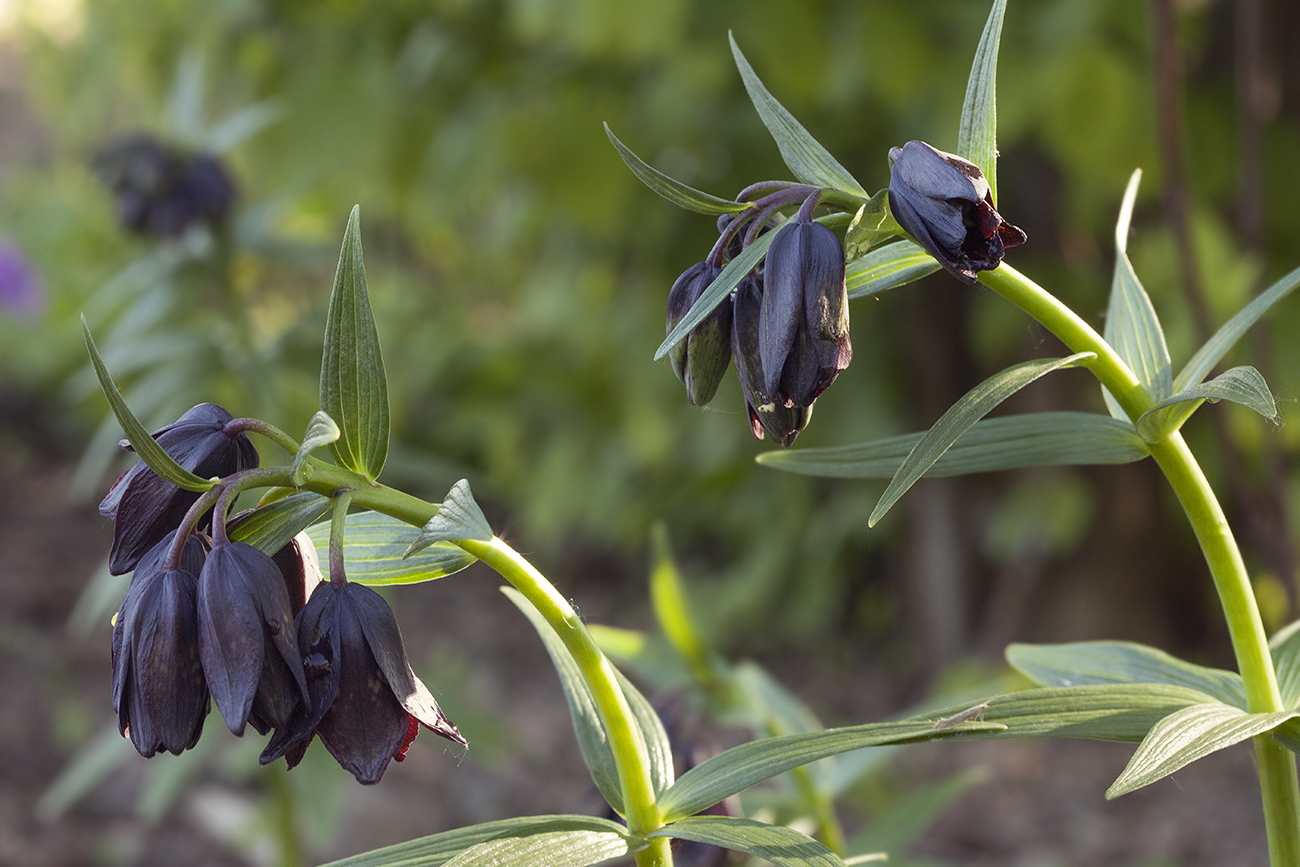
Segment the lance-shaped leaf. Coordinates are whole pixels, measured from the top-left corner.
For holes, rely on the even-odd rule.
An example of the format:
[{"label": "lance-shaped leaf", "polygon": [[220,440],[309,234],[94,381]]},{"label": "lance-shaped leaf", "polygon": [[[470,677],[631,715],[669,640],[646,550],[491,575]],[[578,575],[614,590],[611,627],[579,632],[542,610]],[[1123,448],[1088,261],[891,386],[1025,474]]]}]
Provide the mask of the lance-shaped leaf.
[{"label": "lance-shaped leaf", "polygon": [[340,466],[372,479],[379,475],[387,455],[390,423],[386,376],[377,331],[367,291],[357,205],[351,212],[344,237],[327,317],[320,380],[320,408],[336,421],[342,435],[330,447],[335,460]]},{"label": "lance-shaped leaf", "polygon": [[1245,709],[1247,705],[1241,676],[1234,672],[1200,666],[1179,659],[1157,649],[1136,643],[1119,641],[1090,641],[1047,645],[1011,644],[1005,652],[1008,663],[1040,686],[1059,687],[1114,683],[1158,683],[1195,689],[1215,699]]},{"label": "lance-shaped leaf", "polygon": [[1106,792],[1106,798],[1112,799],[1150,784],[1209,754],[1274,729],[1281,724],[1300,715],[1297,711],[1252,714],[1233,706],[1215,702],[1190,706],[1171,714],[1154,726],[1135,752],[1126,768]]},{"label": "lance-shaped leaf", "polygon": [[[476,558],[458,546],[447,543],[440,543],[424,546],[417,554],[405,556],[420,531],[406,522],[373,511],[360,511],[345,517],[343,549],[347,575],[350,581],[372,586],[420,583],[454,574],[475,562]],[[327,562],[331,522],[326,521],[309,527],[308,532],[322,562]]]},{"label": "lance-shaped leaf", "polygon": [[126,438],[142,461],[161,478],[185,490],[203,493],[213,487],[214,481],[203,479],[180,466],[156,441],[131,411],[114,382],[96,347],[84,315],[82,323],[84,341],[101,388]]},{"label": "lance-shaped leaf", "polygon": [[[577,663],[556,632],[529,601],[514,588],[502,587],[502,591],[528,618],[542,639],[560,678],[570,710],[579,746],[593,779],[604,798],[617,813],[623,814],[622,788],[611,747],[594,699]],[[657,713],[644,696],[618,672],[619,683],[633,715],[633,719],[645,743],[654,789],[657,795],[673,783],[673,760],[667,735]]]},{"label": "lance-shaped leaf", "polygon": [[435,514],[418,533],[403,556],[409,556],[434,543],[468,539],[482,541],[490,541],[494,534],[481,509],[473,497],[468,481],[463,478],[453,486]]},{"label": "lance-shaped leaf", "polygon": [[766,253],[774,238],[789,226],[794,225],[794,221],[789,221],[776,229],[760,236],[726,265],[721,272],[695,302],[687,313],[668,334],[656,351],[655,360],[662,358],[706,317],[729,295],[747,274],[755,268]]},{"label": "lance-shaped leaf", "polygon": [[709,685],[715,681],[716,676],[707,645],[694,622],[679,571],[672,555],[666,526],[660,521],[652,527],[652,561],[650,579],[651,600],[657,621],[666,639],[689,667],[699,683]]},{"label": "lance-shaped leaf", "polygon": [[[1142,171],[1137,169],[1132,175],[1124,196],[1116,228],[1116,261],[1104,333],[1104,337],[1158,402],[1173,394],[1170,359],[1162,328],[1149,297],[1136,276],[1126,251],[1131,218]],[[1127,419],[1127,415],[1110,393],[1102,388],[1110,413],[1116,418]]]},{"label": "lance-shaped leaf", "polygon": [[846,229],[844,245],[846,260],[852,261],[860,258],[885,241],[901,233],[901,229],[891,215],[888,204],[888,189],[883,189],[862,204],[854,214]]},{"label": "lance-shaped leaf", "polygon": [[1300,284],[1300,268],[1297,268],[1268,288],[1244,307],[1226,323],[1200,348],[1179,373],[1174,382],[1174,389],[1181,391],[1203,380],[1241,336],[1273,305],[1288,295]]},{"label": "lance-shaped leaf", "polygon": [[1139,434],[1146,442],[1156,442],[1179,428],[1204,401],[1226,400],[1246,406],[1270,421],[1277,421],[1278,415],[1273,396],[1261,374],[1254,367],[1242,366],[1230,369],[1212,380],[1191,386],[1157,403],[1139,418],[1136,426]]},{"label": "lance-shaped leaf", "polygon": [[273,555],[282,548],[300,532],[313,524],[330,509],[330,498],[308,491],[301,491],[259,507],[254,511],[231,522],[227,527],[230,540],[247,543],[269,555]]},{"label": "lance-shaped leaf", "polygon": [[[448,867],[502,867],[506,865],[525,865],[529,867],[584,867],[635,854],[647,846],[643,838],[633,837],[623,828],[614,824],[573,828],[574,822],[563,822],[552,828],[536,827],[480,843],[462,852],[446,863]],[[592,824],[601,820],[591,819]]]},{"label": "lance-shaped leaf", "polygon": [[911,241],[903,240],[881,246],[858,258],[848,262],[846,269],[846,288],[850,299],[862,297],[902,286],[940,270],[941,266],[935,258]]},{"label": "lance-shaped leaf", "polygon": [[996,135],[996,72],[1001,30],[1007,0],[995,0],[976,51],[963,104],[958,137],[957,154],[980,167],[989,185],[995,207],[997,200],[996,165],[997,158]]},{"label": "lance-shaped leaf", "polygon": [[656,829],[647,836],[688,840],[751,854],[781,867],[843,867],[844,862],[823,844],[792,828],[763,823],[748,819],[726,816],[692,816]]},{"label": "lance-shaped leaf", "polygon": [[1295,708],[1300,705],[1300,619],[1281,629],[1270,638],[1269,644],[1284,708]]},{"label": "lance-shaped leaf", "polygon": [[738,213],[754,205],[750,203],[741,203],[720,198],[693,188],[657,170],[642,160],[629,148],[618,139],[606,123],[604,127],[606,134],[623,160],[637,178],[653,191],[670,202],[684,209],[707,215],[718,215],[726,213]]},{"label": "lance-shaped leaf", "polygon": [[290,467],[290,479],[296,487],[304,482],[300,471],[303,463],[313,450],[336,441],[341,437],[341,431],[333,419],[325,411],[317,411],[309,421],[302,443]]},{"label": "lance-shaped leaf", "polygon": [[735,61],[747,91],[763,122],[775,140],[786,164],[798,181],[820,187],[835,188],[863,198],[869,197],[864,189],[853,177],[772,95],[762,83],[729,32],[729,39]]},{"label": "lance-shaped leaf", "polygon": [[920,440],[900,465],[869,519],[868,526],[874,526],[905,492],[929,470],[949,448],[990,411],[1017,391],[1050,372],[1095,357],[1093,353],[1084,352],[1060,359],[1045,359],[1026,362],[1008,368],[990,377],[959,399]]},{"label": "lance-shaped leaf", "polygon": [[[466,850],[483,843],[497,839],[522,839],[531,835],[570,831],[589,831],[628,834],[623,826],[610,820],[580,815],[542,815],[496,820],[422,837],[331,862],[323,867],[391,867],[396,864],[411,867],[439,867]],[[644,843],[634,843],[637,850],[644,847]]]},{"label": "lance-shaped leaf", "polygon": [[[1096,413],[1072,412],[1041,412],[980,420],[956,441],[925,473],[926,477],[950,476],[1031,466],[1058,465],[1120,464],[1140,460],[1147,456],[1147,448],[1130,423]],[[757,455],[756,462],[773,468],[806,475],[845,478],[891,478],[926,433],[918,432],[855,445],[765,452]]]}]

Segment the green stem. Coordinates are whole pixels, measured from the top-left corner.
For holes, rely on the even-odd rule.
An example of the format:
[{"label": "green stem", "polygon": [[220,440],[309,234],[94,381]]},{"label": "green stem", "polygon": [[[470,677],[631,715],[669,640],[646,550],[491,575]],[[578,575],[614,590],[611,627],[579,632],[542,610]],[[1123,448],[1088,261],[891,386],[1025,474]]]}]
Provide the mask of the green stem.
[{"label": "green stem", "polygon": [[[1147,447],[1179,499],[1198,540],[1221,602],[1251,713],[1263,713],[1284,710],[1265,633],[1247,571],[1230,528],[1215,495],[1180,432],[1176,431]],[[1112,347],[1075,313],[1038,285],[1005,264],[981,275],[981,281],[1038,320],[1075,352],[1093,351],[1098,357],[1088,367],[1134,421],[1155,401]],[[1276,866],[1300,864],[1300,790],[1294,754],[1264,734],[1254,739],[1272,863]]]}]

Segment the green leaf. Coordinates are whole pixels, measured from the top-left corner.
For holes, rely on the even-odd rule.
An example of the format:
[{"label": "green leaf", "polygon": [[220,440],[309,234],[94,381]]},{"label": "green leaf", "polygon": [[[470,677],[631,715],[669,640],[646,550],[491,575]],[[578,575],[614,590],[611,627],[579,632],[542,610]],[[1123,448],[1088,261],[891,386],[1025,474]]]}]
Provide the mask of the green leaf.
[{"label": "green leaf", "polygon": [[[1130,423],[1095,413],[1073,412],[1041,412],[980,420],[956,441],[925,473],[926,477],[950,476],[1031,466],[1056,465],[1119,464],[1140,460],[1147,456],[1146,447]],[[758,454],[756,462],[773,468],[806,475],[845,478],[891,478],[925,434],[918,432],[871,442],[845,446],[774,451]]]},{"label": "green leaf", "polygon": [[[550,625],[527,599],[512,587],[501,587],[502,591],[528,618],[542,639],[560,678],[570,710],[579,746],[593,779],[604,798],[617,813],[623,814],[622,789],[617,769],[606,731],[591,693],[576,662],[563,642]],[[646,745],[654,787],[657,795],[673,783],[673,760],[667,735],[657,714],[644,696],[619,673],[619,682],[633,714],[634,720]]]},{"label": "green leaf", "polygon": [[[350,581],[373,586],[419,583],[451,575],[471,565],[476,559],[458,546],[442,543],[428,546],[414,556],[403,556],[420,530],[405,522],[377,512],[363,511],[347,515],[345,521],[344,552],[346,573]],[[311,526],[308,531],[322,563],[328,562],[330,522],[325,521]]]},{"label": "green leaf", "polygon": [[932,467],[946,451],[985,415],[1017,391],[1050,372],[1095,357],[1094,353],[1079,353],[1062,359],[1040,359],[1015,365],[990,377],[970,391],[949,408],[908,454],[893,477],[868,521],[868,526],[874,526],[910,487]]},{"label": "green leaf", "polygon": [[666,526],[660,521],[651,528],[652,558],[650,581],[651,600],[660,629],[673,648],[690,668],[697,681],[706,685],[713,683],[715,676],[708,649],[692,619],[689,605],[677,566],[672,557]]},{"label": "green leaf", "polygon": [[481,541],[490,541],[495,535],[473,496],[468,481],[463,478],[453,486],[435,514],[418,533],[403,556],[409,556],[435,543],[467,539]]},{"label": "green leaf", "polygon": [[650,833],[649,837],[666,837],[704,843],[750,854],[782,867],[842,867],[844,862],[823,844],[804,834],[789,827],[767,824],[748,819],[725,816],[694,816],[663,826]]},{"label": "green leaf", "polygon": [[295,486],[300,486],[304,481],[300,476],[300,468],[311,452],[320,447],[336,441],[340,438],[341,432],[334,420],[325,411],[317,411],[309,421],[302,443],[290,467],[290,479]]},{"label": "green leaf", "polygon": [[1007,0],[995,0],[976,51],[963,104],[958,137],[957,154],[978,166],[983,172],[989,184],[995,207],[997,199],[996,166],[997,155],[996,138],[996,71],[1000,37]]},{"label": "green leaf", "polygon": [[372,480],[380,474],[387,455],[390,423],[386,376],[377,332],[367,292],[359,220],[359,205],[351,211],[344,237],[327,317],[320,381],[320,408],[337,422],[342,436],[330,445],[335,462]]},{"label": "green leaf", "polygon": [[1212,700],[1199,690],[1160,684],[1103,684],[1079,687],[1029,690],[994,697],[984,711],[984,720],[967,721],[951,727],[935,728],[936,720],[970,709],[968,704],[935,710],[928,717],[795,734],[744,743],[713,757],[684,773],[659,799],[665,823],[692,815],[752,786],[798,766],[830,756],[868,747],[912,743],[958,737],[967,739],[1067,737],[1138,743],[1156,722],[1178,709]]},{"label": "green leaf", "polygon": [[1300,619],[1285,627],[1272,636],[1269,642],[1279,687],[1284,707],[1293,709],[1300,705]]},{"label": "green leaf", "polygon": [[899,234],[901,229],[893,218],[888,205],[888,190],[883,188],[862,205],[852,217],[846,230],[844,243],[846,259],[851,262],[859,259],[883,242]]},{"label": "green leaf", "polygon": [[230,539],[247,543],[269,555],[274,555],[299,533],[310,526],[330,509],[331,499],[309,491],[301,491],[263,506],[231,522],[227,528]]},{"label": "green leaf", "polygon": [[774,238],[793,222],[787,222],[774,230],[760,236],[727,264],[711,284],[700,296],[687,313],[669,333],[656,351],[655,360],[659,360],[699,324],[757,265],[766,253]]},{"label": "green leaf", "polygon": [[203,479],[180,466],[156,441],[133,414],[112,379],[95,345],[84,314],[81,319],[84,339],[94,369],[102,390],[116,418],[132,448],[144,463],[160,477],[186,491],[203,492],[213,488],[215,481]]},{"label": "green leaf", "polygon": [[941,268],[936,259],[912,241],[903,240],[881,246],[858,258],[849,261],[846,267],[846,288],[850,299],[871,295],[908,284],[937,271]]},{"label": "green leaf", "polygon": [[606,123],[604,127],[607,136],[634,175],[653,191],[668,201],[685,209],[707,215],[717,215],[727,213],[737,213],[754,206],[750,203],[740,203],[723,199],[695,189],[672,178],[646,163],[620,141]]},{"label": "green leaf", "polygon": [[[605,819],[576,815],[543,815],[497,820],[418,838],[332,862],[322,867],[439,867],[467,849],[496,839],[513,840],[525,839],[530,835],[571,831],[622,834],[637,851],[645,845],[628,836],[622,825]],[[508,864],[513,862],[501,861],[497,864]]]},{"label": "green leaf", "polygon": [[1245,709],[1247,705],[1241,676],[1234,672],[1195,665],[1148,646],[1125,641],[1089,641],[1047,645],[1013,644],[1006,649],[1006,661],[1032,681],[1046,687],[1064,687],[1095,684],[1158,683],[1195,689],[1214,699]]},{"label": "green leaf", "polygon": [[1112,799],[1152,783],[1211,753],[1269,731],[1286,721],[1300,716],[1298,711],[1251,714],[1237,707],[1215,702],[1194,705],[1175,712],[1156,724],[1139,746],[1123,772],[1106,792],[1106,798]]},{"label": "green leaf", "polygon": [[1262,375],[1252,366],[1233,367],[1212,380],[1191,386],[1156,404],[1139,418],[1136,427],[1142,438],[1148,442],[1156,442],[1179,428],[1203,401],[1228,400],[1248,407],[1271,421],[1276,421],[1278,417],[1275,401]]},{"label": "green leaf", "polygon": [[1196,353],[1176,377],[1174,386],[1179,392],[1203,380],[1241,336],[1273,305],[1289,294],[1300,284],[1300,267],[1282,278],[1254,299],[1222,326]]},{"label": "green leaf", "polygon": [[869,195],[856,180],[766,89],[737,45],[733,36],[729,32],[729,39],[735,61],[749,95],[763,122],[775,140],[786,164],[798,181],[819,187],[835,188],[866,199]]},{"label": "green leaf", "polygon": [[506,865],[520,865],[524,867],[585,867],[636,853],[647,845],[643,839],[631,836],[623,827],[610,823],[611,827],[569,827],[569,822],[553,829],[539,828],[503,836],[473,846],[447,862],[447,867],[502,867]]},{"label": "green leaf", "polygon": [[[1104,333],[1104,338],[1128,365],[1138,379],[1158,402],[1173,394],[1170,359],[1161,326],[1149,297],[1136,276],[1126,251],[1130,222],[1142,171],[1137,169],[1132,175],[1124,196],[1116,228],[1116,261]],[[1128,416],[1110,393],[1102,388],[1108,407],[1114,417],[1127,420]]]}]

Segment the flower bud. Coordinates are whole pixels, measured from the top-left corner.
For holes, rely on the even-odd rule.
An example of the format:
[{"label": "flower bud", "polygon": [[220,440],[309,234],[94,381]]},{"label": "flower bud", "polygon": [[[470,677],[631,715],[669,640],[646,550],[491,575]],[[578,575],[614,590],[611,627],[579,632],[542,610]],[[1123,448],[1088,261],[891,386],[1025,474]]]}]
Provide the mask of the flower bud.
[{"label": "flower bud", "polygon": [[1000,264],[1006,248],[1025,243],[1026,233],[1004,220],[993,207],[991,188],[979,168],[961,157],[942,152],[923,142],[911,141],[890,150],[891,176],[889,187],[889,203],[894,219],[953,276],[968,285],[976,282],[978,271],[995,269]]},{"label": "flower bud", "polygon": [[[731,299],[724,299],[698,325],[673,347],[669,354],[674,372],[686,385],[688,400],[695,406],[705,406],[714,396],[730,361],[730,343],[732,312]],[[669,332],[677,325],[721,271],[701,261],[692,266],[677,279],[670,292],[667,306],[666,327]]]},{"label": "flower bud", "polygon": [[732,349],[737,374],[747,406],[752,432],[757,439],[763,439],[765,430],[782,447],[789,447],[811,418],[811,406],[790,406],[770,398],[764,384],[760,346],[760,337],[763,295],[762,283],[752,274],[738,285],[734,302]]}]

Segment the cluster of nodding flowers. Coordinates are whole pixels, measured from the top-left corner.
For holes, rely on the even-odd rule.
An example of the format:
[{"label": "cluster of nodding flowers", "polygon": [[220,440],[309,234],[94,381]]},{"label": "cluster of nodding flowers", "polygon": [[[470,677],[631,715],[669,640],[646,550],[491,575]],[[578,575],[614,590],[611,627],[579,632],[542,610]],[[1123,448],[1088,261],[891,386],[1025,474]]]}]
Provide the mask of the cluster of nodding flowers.
[{"label": "cluster of nodding flowers", "polygon": [[290,769],[299,762],[313,737],[318,736],[338,762],[364,785],[379,782],[390,760],[403,760],[421,725],[460,745],[466,742],[410,667],[392,609],[374,590],[348,581],[337,564],[324,582],[312,541],[302,533],[272,556],[246,543],[228,539],[227,514],[239,474],[258,468],[259,456],[245,432],[261,422],[235,418],[219,406],[205,402],[153,435],[158,444],[187,471],[229,483],[216,499],[181,489],[139,462],[117,480],[99,508],[115,525],[109,567],[113,574],[133,573],[112,628],[112,698],[121,731],[146,758],[162,750],[177,754],[197,744],[212,701],[233,733],[241,736],[249,724],[260,734],[275,730],[259,761],[264,765],[284,756]]}]

